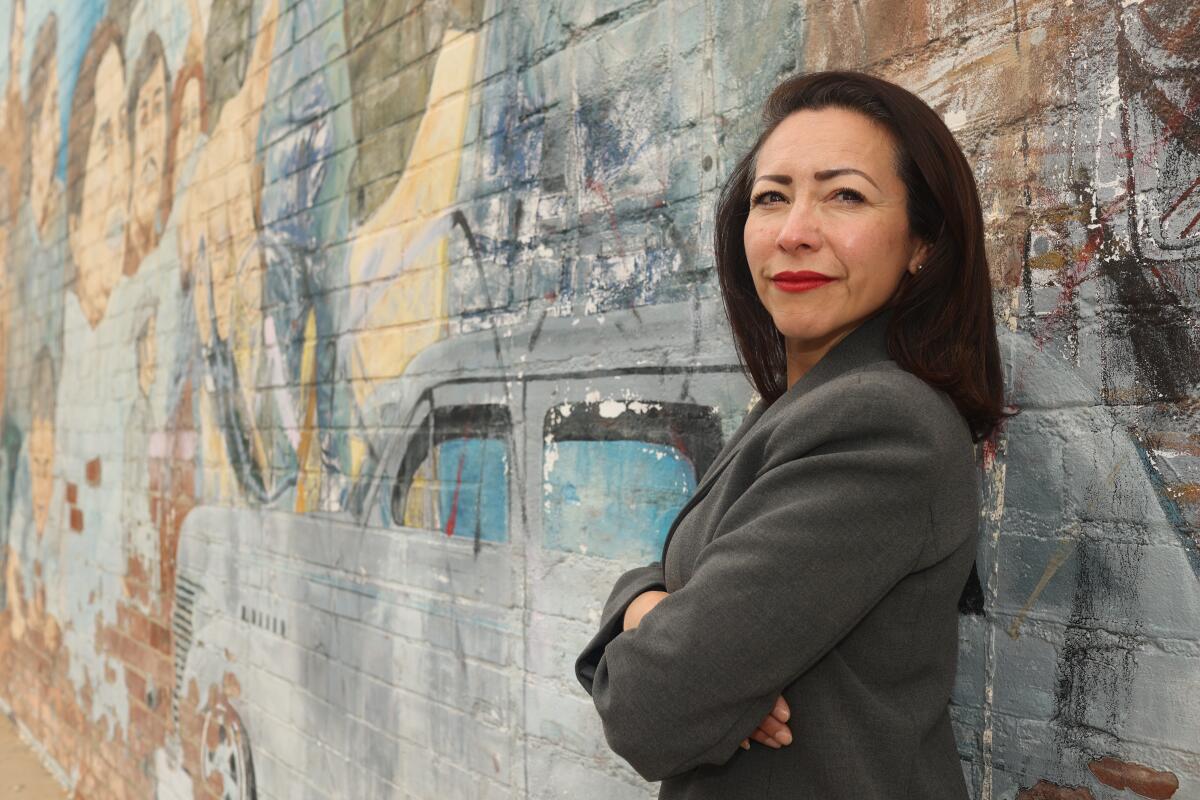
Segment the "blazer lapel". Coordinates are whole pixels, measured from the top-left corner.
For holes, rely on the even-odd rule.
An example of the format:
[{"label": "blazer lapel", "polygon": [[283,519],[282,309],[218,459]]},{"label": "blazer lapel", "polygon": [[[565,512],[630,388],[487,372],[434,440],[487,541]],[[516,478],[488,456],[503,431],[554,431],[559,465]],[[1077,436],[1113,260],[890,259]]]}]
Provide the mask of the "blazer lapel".
[{"label": "blazer lapel", "polygon": [[760,398],[755,405],[748,413],[712,464],[702,477],[693,493],[693,497],[708,487],[716,476],[723,470],[738,450],[745,435],[755,424],[758,419],[764,412],[764,401]]},{"label": "blazer lapel", "polygon": [[890,358],[887,349],[887,330],[892,314],[891,310],[884,310],[861,324],[828,352],[825,356],[773,403],[764,409],[764,402],[761,398],[751,410],[698,484],[692,495],[678,513],[669,530],[662,549],[661,561],[665,566],[667,549],[679,523],[704,496],[716,478],[728,465],[743,445],[747,434],[752,428],[771,425],[784,408],[793,404],[809,391],[853,369]]}]

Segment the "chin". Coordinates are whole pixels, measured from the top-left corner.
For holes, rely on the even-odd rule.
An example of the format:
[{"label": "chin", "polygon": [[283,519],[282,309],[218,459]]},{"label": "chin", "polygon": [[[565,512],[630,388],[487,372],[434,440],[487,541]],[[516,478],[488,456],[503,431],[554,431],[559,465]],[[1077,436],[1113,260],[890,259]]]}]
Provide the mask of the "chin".
[{"label": "chin", "polygon": [[771,315],[776,327],[786,339],[806,341],[806,340],[819,341],[831,335],[840,327],[836,322],[825,317],[818,312],[807,315],[800,313],[790,313],[786,315]]}]

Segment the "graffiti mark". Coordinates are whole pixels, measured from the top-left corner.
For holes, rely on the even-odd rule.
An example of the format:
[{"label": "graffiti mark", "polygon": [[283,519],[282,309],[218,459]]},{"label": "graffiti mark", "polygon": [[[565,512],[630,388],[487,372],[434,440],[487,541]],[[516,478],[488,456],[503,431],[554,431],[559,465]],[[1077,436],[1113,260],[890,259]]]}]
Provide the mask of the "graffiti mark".
[{"label": "graffiti mark", "polygon": [[[1082,533],[1082,527],[1078,524],[1074,524],[1069,536],[1063,539],[1055,553],[1050,558],[1039,581],[1010,625],[1008,631],[1009,636],[1014,639],[1019,638],[1021,625],[1031,609],[1052,578],[1073,552]],[[1089,492],[1090,499],[1086,507],[1085,516],[1094,519],[1102,497],[1107,498],[1117,485],[1117,473],[1127,464],[1127,459],[1120,459],[1114,465],[1102,482],[1101,490]]]},{"label": "graffiti mark", "polygon": [[434,408],[420,420],[402,461],[392,490],[391,515],[394,521],[404,526],[443,531],[447,537],[464,530],[472,532],[477,546],[480,541],[503,542],[508,538],[509,476],[513,441],[511,413],[505,406],[482,404]]},{"label": "graffiti mark", "polygon": [[1008,635],[1013,639],[1019,638],[1021,625],[1041,594],[1049,583],[1051,579],[1074,551],[1080,531],[1077,525],[1071,536],[1063,539],[1055,552],[1049,560],[1038,582],[1013,620],[1008,627]]}]

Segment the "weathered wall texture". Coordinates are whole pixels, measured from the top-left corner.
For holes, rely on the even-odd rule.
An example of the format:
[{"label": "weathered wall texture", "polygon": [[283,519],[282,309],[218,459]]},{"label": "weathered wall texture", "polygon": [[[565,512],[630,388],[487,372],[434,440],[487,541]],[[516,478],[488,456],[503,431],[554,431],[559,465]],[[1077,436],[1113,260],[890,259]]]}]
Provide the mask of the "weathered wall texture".
[{"label": "weathered wall texture", "polygon": [[656,793],[611,753],[571,667],[617,574],[655,558],[672,517],[752,400],[724,330],[709,245],[714,191],[755,133],[757,107],[777,78],[800,69],[864,66],[914,89],[943,114],[975,165],[984,199],[1010,400],[1023,411],[982,451],[984,496],[976,593],[964,596],[955,716],[964,771],[976,798],[1197,798],[1200,786],[1200,7],[1188,0],[813,0],[787,3],[735,0],[380,0],[7,0],[0,11],[0,278],[1,284],[0,703],[16,716],[82,798],[644,798]]}]

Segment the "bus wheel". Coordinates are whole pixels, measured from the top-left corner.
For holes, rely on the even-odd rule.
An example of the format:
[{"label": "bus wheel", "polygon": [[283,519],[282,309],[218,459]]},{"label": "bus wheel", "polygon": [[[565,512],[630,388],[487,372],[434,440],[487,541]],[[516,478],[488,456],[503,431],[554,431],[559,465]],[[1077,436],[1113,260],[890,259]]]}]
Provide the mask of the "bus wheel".
[{"label": "bus wheel", "polygon": [[222,698],[206,714],[202,730],[201,749],[203,780],[207,783],[213,775],[220,776],[222,787],[221,800],[255,800],[256,794],[249,736],[237,712],[228,701]]}]

